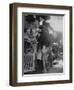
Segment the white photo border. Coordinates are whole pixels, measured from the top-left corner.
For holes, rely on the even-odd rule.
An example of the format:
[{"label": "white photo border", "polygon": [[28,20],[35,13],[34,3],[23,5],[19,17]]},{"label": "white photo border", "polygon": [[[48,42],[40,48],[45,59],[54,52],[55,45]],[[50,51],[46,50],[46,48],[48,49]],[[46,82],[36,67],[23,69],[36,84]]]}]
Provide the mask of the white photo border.
[{"label": "white photo border", "polygon": [[[70,38],[69,40],[70,36],[69,31],[70,25],[69,27],[70,23],[69,10],[64,10],[60,9],[62,10],[56,9],[49,9],[35,8],[22,7],[18,7],[17,10],[17,51],[18,49],[17,54],[17,82],[31,82],[46,81],[53,81],[64,80],[68,80],[70,79],[69,75],[70,71],[69,70],[70,67],[69,64],[70,66],[69,61],[69,57],[70,59],[69,52],[70,52],[69,49],[69,44],[70,40],[69,42]],[[22,15],[23,11],[25,13],[29,13],[27,12],[32,13],[44,13],[48,14],[46,13],[51,14],[51,13],[54,14],[64,14],[64,22],[63,37],[63,41],[64,39],[63,43],[64,49],[63,48],[64,52],[64,57],[63,55],[64,63],[64,73],[60,74],[62,73],[56,74],[52,73],[54,74],[38,74],[26,75],[22,76]]]}]

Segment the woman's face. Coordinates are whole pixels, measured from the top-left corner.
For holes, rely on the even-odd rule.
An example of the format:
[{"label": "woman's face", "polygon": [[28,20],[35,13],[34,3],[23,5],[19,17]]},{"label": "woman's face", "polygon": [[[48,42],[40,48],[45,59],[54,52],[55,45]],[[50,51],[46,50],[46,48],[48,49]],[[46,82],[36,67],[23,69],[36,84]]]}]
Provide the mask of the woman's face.
[{"label": "woman's face", "polygon": [[27,33],[30,34],[30,29],[31,28],[27,29]]}]

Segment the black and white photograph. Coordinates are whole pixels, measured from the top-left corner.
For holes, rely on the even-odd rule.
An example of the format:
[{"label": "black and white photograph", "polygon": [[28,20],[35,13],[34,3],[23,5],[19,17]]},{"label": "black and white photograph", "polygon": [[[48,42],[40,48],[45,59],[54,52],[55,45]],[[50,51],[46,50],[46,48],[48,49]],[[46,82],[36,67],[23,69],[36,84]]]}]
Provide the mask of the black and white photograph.
[{"label": "black and white photograph", "polygon": [[48,74],[55,73],[63,73],[64,66],[63,53],[63,32],[64,24],[63,26],[64,18],[63,20],[64,16],[63,14],[42,14],[38,13],[40,14],[32,13],[22,13],[22,75],[31,74],[41,74],[50,73]]},{"label": "black and white photograph", "polygon": [[15,86],[19,86],[36,85],[53,84],[72,83],[72,7],[70,6],[51,5],[34,4],[18,3],[14,3],[10,5],[10,85]]}]

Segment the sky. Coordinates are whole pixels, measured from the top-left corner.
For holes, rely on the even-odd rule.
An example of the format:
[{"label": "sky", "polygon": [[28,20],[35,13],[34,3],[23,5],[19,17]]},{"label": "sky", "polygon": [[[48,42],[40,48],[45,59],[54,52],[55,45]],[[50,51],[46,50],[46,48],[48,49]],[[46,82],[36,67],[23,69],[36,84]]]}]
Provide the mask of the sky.
[{"label": "sky", "polygon": [[49,21],[48,19],[48,21],[54,30],[54,31],[63,32],[63,17],[65,16],[49,16],[51,17]]}]

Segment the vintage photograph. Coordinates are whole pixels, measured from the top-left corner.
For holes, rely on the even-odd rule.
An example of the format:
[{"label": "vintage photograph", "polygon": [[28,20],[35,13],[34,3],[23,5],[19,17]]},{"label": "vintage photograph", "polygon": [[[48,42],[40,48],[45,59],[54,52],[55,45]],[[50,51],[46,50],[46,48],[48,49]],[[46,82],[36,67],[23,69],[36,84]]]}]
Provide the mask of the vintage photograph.
[{"label": "vintage photograph", "polygon": [[51,5],[39,4],[17,3],[14,3],[10,4],[10,45],[10,64],[9,62],[10,75],[9,84],[12,86],[22,86],[35,85],[54,84],[72,83],[72,6]]},{"label": "vintage photograph", "polygon": [[48,14],[38,14],[26,13],[22,13],[22,73],[23,75],[30,74],[35,74],[52,73],[63,73],[63,61],[64,63],[63,58],[63,19],[64,15]]}]

